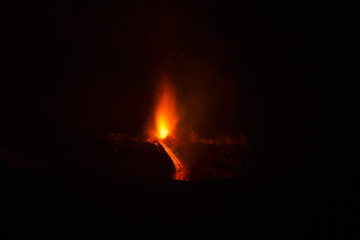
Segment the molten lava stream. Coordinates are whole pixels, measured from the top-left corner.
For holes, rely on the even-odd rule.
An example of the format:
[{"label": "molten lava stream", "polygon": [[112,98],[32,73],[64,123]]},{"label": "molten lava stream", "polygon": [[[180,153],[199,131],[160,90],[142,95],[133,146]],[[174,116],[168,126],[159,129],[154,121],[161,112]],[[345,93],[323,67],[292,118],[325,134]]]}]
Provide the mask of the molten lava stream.
[{"label": "molten lava stream", "polygon": [[173,162],[173,163],[175,167],[174,179],[177,180],[187,180],[187,175],[185,171],[185,169],[180,161],[171,150],[163,141],[159,141],[159,143],[164,149],[167,153]]}]

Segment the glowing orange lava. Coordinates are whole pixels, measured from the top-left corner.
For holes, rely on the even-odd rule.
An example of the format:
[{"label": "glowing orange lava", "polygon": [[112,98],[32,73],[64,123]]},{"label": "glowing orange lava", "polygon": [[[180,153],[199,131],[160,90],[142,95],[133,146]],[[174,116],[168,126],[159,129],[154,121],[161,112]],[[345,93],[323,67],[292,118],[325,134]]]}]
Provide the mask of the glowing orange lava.
[{"label": "glowing orange lava", "polygon": [[159,144],[161,144],[173,162],[173,163],[175,167],[175,171],[174,176],[173,176],[175,180],[187,180],[188,175],[187,174],[181,162],[180,161],[169,147],[162,141],[160,141]]},{"label": "glowing orange lava", "polygon": [[165,139],[169,135],[174,135],[174,131],[179,118],[178,117],[176,109],[176,104],[175,93],[174,89],[170,86],[166,80],[163,80],[163,82],[159,89],[159,93],[157,101],[157,104],[155,112],[156,134],[160,139]]},{"label": "glowing orange lava", "polygon": [[164,149],[172,160],[175,167],[174,180],[186,180],[188,176],[187,175],[183,165],[179,159],[175,154],[165,143],[165,139],[169,136],[175,136],[175,130],[179,119],[177,111],[175,90],[174,90],[165,77],[159,89],[156,109],[155,110],[155,130],[151,131],[151,136],[155,136],[159,139],[159,143]]}]

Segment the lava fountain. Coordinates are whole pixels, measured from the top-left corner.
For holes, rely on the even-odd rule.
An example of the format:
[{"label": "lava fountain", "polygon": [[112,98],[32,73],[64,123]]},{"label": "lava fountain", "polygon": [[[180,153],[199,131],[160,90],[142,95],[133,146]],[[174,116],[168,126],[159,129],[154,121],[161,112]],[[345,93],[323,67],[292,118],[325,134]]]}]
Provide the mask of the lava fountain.
[{"label": "lava fountain", "polygon": [[150,142],[160,144],[166,152],[172,161],[175,168],[175,172],[173,178],[176,180],[188,180],[188,174],[181,161],[177,155],[174,152],[166,143],[166,139],[169,137],[176,139],[175,132],[176,127],[179,120],[179,116],[177,111],[176,96],[174,89],[170,84],[166,77],[164,77],[158,90],[156,107],[155,110],[155,123],[153,128],[149,131],[151,138],[147,141]]}]

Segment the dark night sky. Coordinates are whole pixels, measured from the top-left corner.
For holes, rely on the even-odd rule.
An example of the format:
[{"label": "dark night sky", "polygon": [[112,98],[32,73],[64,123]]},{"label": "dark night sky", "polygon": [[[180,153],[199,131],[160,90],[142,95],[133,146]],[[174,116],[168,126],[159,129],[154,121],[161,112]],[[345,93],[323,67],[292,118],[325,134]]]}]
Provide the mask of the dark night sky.
[{"label": "dark night sky", "polygon": [[5,79],[1,91],[1,104],[7,115],[1,130],[1,140],[4,145],[34,148],[44,148],[74,141],[80,137],[97,136],[115,131],[134,136],[142,132],[144,124],[151,115],[154,89],[159,75],[165,71],[171,72],[177,85],[181,101],[188,106],[186,116],[197,116],[190,126],[205,137],[244,132],[251,144],[261,151],[261,156],[271,156],[270,164],[292,167],[314,148],[326,149],[323,139],[341,137],[333,134],[347,131],[347,127],[337,121],[339,115],[354,121],[352,107],[348,102],[354,103],[356,96],[348,85],[354,77],[356,60],[355,48],[357,44],[355,6],[344,4],[338,6],[300,3],[276,4],[265,1],[242,1],[229,5],[222,2],[208,1],[204,4],[196,3],[172,3],[167,1],[157,4],[142,3],[94,2],[64,4],[53,1],[17,3],[13,1],[3,1],[0,8],[3,19],[2,37],[1,78]]}]

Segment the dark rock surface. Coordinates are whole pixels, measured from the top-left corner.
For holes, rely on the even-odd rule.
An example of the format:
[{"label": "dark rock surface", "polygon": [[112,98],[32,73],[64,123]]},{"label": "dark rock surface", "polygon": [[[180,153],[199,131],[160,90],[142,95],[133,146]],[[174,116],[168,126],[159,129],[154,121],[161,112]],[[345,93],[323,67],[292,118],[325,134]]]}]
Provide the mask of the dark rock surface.
[{"label": "dark rock surface", "polygon": [[4,165],[31,168],[35,168],[59,170],[87,170],[96,171],[117,172],[120,174],[158,178],[171,178],[174,170],[174,167],[171,161],[165,153],[160,151],[155,145],[145,142],[137,142],[124,139],[116,142],[112,140],[103,138],[94,138],[90,139],[84,139],[77,144],[67,148],[65,147],[53,149],[49,151],[28,151],[24,152],[20,149],[10,149],[2,147],[0,153],[0,160]]},{"label": "dark rock surface", "polygon": [[[24,152],[18,149],[15,150],[2,147],[0,153],[0,160],[5,165],[32,168],[55,169],[73,169],[99,171],[119,172],[119,173],[137,176],[171,179],[175,170],[171,160],[161,145],[153,143],[135,141],[123,138],[120,139],[105,137],[101,138],[84,139],[76,145],[67,148],[65,147],[57,148],[50,151],[28,151]],[[164,141],[172,150],[190,172],[190,180],[209,179],[224,178],[237,176],[248,167],[249,161],[252,161],[252,155],[251,148],[247,146],[235,145],[216,145],[192,142],[186,142],[169,137]]]}]

